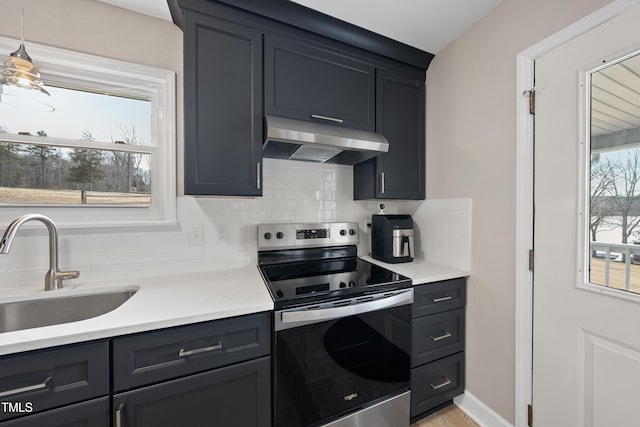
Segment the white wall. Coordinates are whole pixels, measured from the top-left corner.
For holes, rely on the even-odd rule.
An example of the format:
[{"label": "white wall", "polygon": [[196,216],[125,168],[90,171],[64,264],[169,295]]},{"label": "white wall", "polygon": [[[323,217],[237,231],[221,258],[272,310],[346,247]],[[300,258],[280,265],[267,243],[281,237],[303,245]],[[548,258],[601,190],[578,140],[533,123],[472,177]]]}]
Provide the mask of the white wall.
[{"label": "white wall", "polygon": [[516,54],[607,4],[610,0],[536,0],[507,0],[451,44],[436,55],[427,74],[427,197],[432,198],[469,197],[473,200],[471,250],[471,276],[468,283],[467,327],[467,389],[512,424],[515,418],[515,240],[516,92]]}]

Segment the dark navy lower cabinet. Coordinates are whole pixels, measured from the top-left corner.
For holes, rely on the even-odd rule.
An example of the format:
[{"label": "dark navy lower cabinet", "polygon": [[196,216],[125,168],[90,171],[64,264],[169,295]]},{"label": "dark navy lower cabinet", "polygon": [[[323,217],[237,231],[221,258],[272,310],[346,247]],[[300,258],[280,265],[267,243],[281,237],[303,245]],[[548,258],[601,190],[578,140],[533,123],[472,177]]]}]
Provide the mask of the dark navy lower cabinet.
[{"label": "dark navy lower cabinet", "polygon": [[270,356],[257,359],[170,381],[115,395],[113,401],[113,416],[116,427],[174,427],[178,426],[201,427],[219,426],[232,427],[267,427],[271,425]]},{"label": "dark navy lower cabinet", "polygon": [[412,321],[411,392],[411,421],[413,422],[452,402],[453,398],[463,393],[465,388],[465,322],[466,278],[459,278],[414,286],[414,301],[412,309]]},{"label": "dark navy lower cabinet", "polygon": [[271,312],[263,312],[117,337],[107,340],[62,346],[0,357],[0,427],[180,427],[184,426],[269,427],[272,419],[271,364]]},{"label": "dark navy lower cabinet", "polygon": [[39,413],[0,423],[1,427],[105,427],[109,426],[110,408],[108,396],[98,399],[71,405]]},{"label": "dark navy lower cabinet", "polygon": [[217,426],[232,427],[268,427],[271,423],[271,312],[247,315],[113,338],[113,389],[112,416],[115,427],[174,427],[178,426],[201,427]]},{"label": "dark navy lower cabinet", "polygon": [[[0,421],[30,417],[54,408],[62,408],[68,405],[109,395],[109,359],[108,340],[96,342],[77,344],[15,354],[0,357]],[[58,416],[65,418],[65,414]]]}]

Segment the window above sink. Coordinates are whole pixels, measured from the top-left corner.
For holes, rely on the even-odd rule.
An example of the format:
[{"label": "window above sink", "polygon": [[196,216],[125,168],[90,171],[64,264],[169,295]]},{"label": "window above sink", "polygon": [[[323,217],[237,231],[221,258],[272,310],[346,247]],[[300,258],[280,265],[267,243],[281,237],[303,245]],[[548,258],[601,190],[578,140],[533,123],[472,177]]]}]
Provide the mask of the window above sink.
[{"label": "window above sink", "polygon": [[[0,101],[0,226],[25,211],[25,207],[53,217],[61,227],[156,225],[176,222],[176,186],[175,157],[176,137],[175,74],[170,71],[28,42],[30,53],[40,68],[43,80],[52,97],[46,100],[55,108],[54,112],[29,111]],[[0,36],[0,53],[10,52],[19,41]]]}]

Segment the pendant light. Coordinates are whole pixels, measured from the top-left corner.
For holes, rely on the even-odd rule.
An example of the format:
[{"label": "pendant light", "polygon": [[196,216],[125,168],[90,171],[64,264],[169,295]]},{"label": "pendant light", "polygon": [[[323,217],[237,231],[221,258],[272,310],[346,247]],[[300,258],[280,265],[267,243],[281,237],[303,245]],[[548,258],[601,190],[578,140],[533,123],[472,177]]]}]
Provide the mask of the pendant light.
[{"label": "pendant light", "polygon": [[54,111],[53,107],[43,100],[43,96],[50,96],[49,92],[44,88],[44,84],[41,78],[39,69],[33,62],[31,58],[26,51],[24,44],[24,0],[22,0],[21,9],[21,42],[18,49],[10,54],[5,61],[2,69],[0,72],[0,103],[6,103],[16,105],[25,106],[40,111]]}]

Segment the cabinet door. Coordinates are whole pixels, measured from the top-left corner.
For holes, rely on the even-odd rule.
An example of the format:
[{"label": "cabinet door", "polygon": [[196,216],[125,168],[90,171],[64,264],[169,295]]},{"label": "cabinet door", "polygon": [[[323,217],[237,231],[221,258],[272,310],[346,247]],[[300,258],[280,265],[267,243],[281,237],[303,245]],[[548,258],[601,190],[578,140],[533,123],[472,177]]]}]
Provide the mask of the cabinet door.
[{"label": "cabinet door", "polygon": [[262,33],[215,18],[186,11],[184,33],[184,120],[185,124],[184,175],[185,194],[198,195],[261,195],[263,126],[262,77]]},{"label": "cabinet door", "polygon": [[9,421],[0,424],[1,427],[104,427],[108,427],[110,413],[108,396],[90,401],[55,409],[41,413],[24,417]]},{"label": "cabinet door", "polygon": [[271,422],[270,356],[150,386],[134,391],[118,394],[113,398],[114,422],[116,426],[127,427],[174,427],[178,426],[201,427],[219,426],[232,427],[269,427]]},{"label": "cabinet door", "polygon": [[383,70],[378,70],[376,88],[376,132],[383,134],[389,142],[389,152],[354,166],[354,199],[400,199],[421,200],[425,198],[425,96],[424,85],[422,81],[409,78]]},{"label": "cabinet door", "polygon": [[373,131],[375,127],[374,103],[375,95],[375,70],[372,65],[350,58],[330,49],[267,35],[265,41],[265,80],[266,114]]}]

